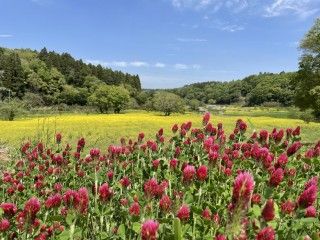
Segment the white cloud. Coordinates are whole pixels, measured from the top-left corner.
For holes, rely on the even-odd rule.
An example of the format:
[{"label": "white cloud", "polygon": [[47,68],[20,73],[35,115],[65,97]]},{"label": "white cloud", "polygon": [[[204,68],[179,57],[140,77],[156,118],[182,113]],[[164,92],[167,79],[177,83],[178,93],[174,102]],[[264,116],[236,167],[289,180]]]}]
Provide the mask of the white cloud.
[{"label": "white cloud", "polygon": [[157,62],[153,64],[147,62],[139,61],[134,61],[130,62],[126,61],[110,61],[110,62],[98,60],[85,60],[86,63],[90,63],[94,65],[99,65],[106,67],[116,67],[120,68],[133,67],[138,67],[136,68],[143,67],[147,67],[160,68],[171,67],[177,70],[183,70],[192,69],[197,70],[201,68],[202,67],[198,64],[188,65],[186,64],[178,63],[171,65],[166,64],[161,62]]},{"label": "white cloud", "polygon": [[162,68],[166,67],[166,64],[158,62],[158,64],[157,62],[154,66],[157,68]]},{"label": "white cloud", "polygon": [[174,68],[178,70],[184,70],[188,69],[188,66],[185,64],[178,63],[174,65]]},{"label": "white cloud", "polygon": [[198,70],[202,67],[198,64],[194,64],[193,66],[192,64],[192,68],[196,70]]},{"label": "white cloud", "polygon": [[215,0],[172,0],[172,5],[177,8],[186,8],[190,7],[199,9],[208,7],[209,6],[215,2]]},{"label": "white cloud", "polygon": [[140,61],[133,61],[135,62],[130,62],[130,65],[136,67],[147,67],[150,65],[146,62]]},{"label": "white cloud", "polygon": [[239,12],[245,9],[249,6],[249,4],[248,0],[227,0],[225,4],[227,8],[228,8],[235,12]]},{"label": "white cloud", "polygon": [[245,29],[243,26],[238,25],[234,25],[230,24],[232,25],[226,25],[221,27],[220,30],[224,31],[231,32],[241,31]]},{"label": "white cloud", "polygon": [[205,20],[209,20],[209,16],[207,15],[206,15],[202,18]]},{"label": "white cloud", "polygon": [[306,18],[318,12],[320,7],[319,0],[273,0],[273,3],[265,7],[265,17],[275,17],[289,14],[293,14],[297,15],[301,18]]},{"label": "white cloud", "polygon": [[238,12],[244,9],[249,5],[248,0],[227,0],[229,1],[223,0],[171,0],[172,5],[177,8],[181,9],[186,8],[191,8],[196,10],[200,10],[209,9],[213,12],[215,12],[219,10],[223,7],[230,9],[232,11]]},{"label": "white cloud", "polygon": [[195,38],[177,38],[176,40],[180,42],[207,42],[207,39]]},{"label": "white cloud", "polygon": [[129,64],[125,61],[115,61],[109,62],[98,60],[85,60],[86,63],[90,63],[94,65],[100,65],[106,67],[127,67],[128,65]]},{"label": "white cloud", "polygon": [[231,32],[231,33],[244,30],[246,28],[243,25],[235,24],[228,22],[223,21],[216,19],[212,21],[213,25],[211,27],[222,31]]},{"label": "white cloud", "polygon": [[124,61],[114,61],[108,64],[112,65],[110,66],[123,67],[127,67],[128,65],[128,63]]},{"label": "white cloud", "polygon": [[10,38],[14,36],[10,34],[0,34],[0,38]]},{"label": "white cloud", "polygon": [[299,41],[291,41],[293,42],[289,42],[289,47],[291,47],[298,48],[300,43]]},{"label": "white cloud", "polygon": [[185,70],[189,69],[198,70],[202,67],[198,64],[194,64],[190,65],[179,63],[177,63],[172,66],[177,70]]},{"label": "white cloud", "polygon": [[320,0],[265,0],[261,1],[255,0],[170,0],[172,5],[176,8],[181,9],[192,9],[198,11],[205,11],[204,19],[208,20],[212,14],[218,11],[223,10],[228,11],[234,13],[238,13],[246,10],[250,13],[254,13],[259,14],[266,17],[275,17],[284,15],[293,14],[303,19],[316,14],[320,12]]}]

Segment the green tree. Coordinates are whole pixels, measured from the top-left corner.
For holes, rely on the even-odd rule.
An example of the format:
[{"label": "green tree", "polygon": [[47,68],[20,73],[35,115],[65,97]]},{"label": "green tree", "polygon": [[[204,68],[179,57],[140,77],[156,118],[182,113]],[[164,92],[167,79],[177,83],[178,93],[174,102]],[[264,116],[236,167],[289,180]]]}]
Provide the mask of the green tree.
[{"label": "green tree", "polygon": [[73,104],[82,105],[80,106],[86,105],[88,96],[87,91],[85,88],[77,88],[71,85],[64,85],[63,90],[60,94],[59,98],[59,102],[65,103],[69,105],[75,105]]},{"label": "green tree", "polygon": [[320,96],[319,92],[320,84],[320,18],[318,18],[313,26],[305,36],[300,45],[300,47],[303,51],[303,53],[299,63],[299,70],[296,77],[293,79],[292,83],[295,88],[295,103],[301,110],[312,109],[315,117],[320,118]]},{"label": "green tree", "polygon": [[85,77],[83,86],[87,88],[88,88],[89,92],[94,92],[94,90],[98,88],[103,82],[98,78],[97,77],[92,75],[89,75]]},{"label": "green tree", "polygon": [[145,105],[147,101],[151,99],[152,97],[152,92],[148,91],[142,91],[137,95],[136,99],[138,104],[141,106]]},{"label": "green tree", "polygon": [[26,86],[25,76],[24,75],[24,71],[21,64],[21,61],[18,54],[14,52],[12,52],[7,55],[6,54],[2,54],[0,60],[0,72],[1,70],[0,79],[0,86],[11,90],[14,96],[21,98],[24,94]]},{"label": "green tree", "polygon": [[58,97],[60,93],[63,89],[66,82],[64,77],[56,68],[52,67],[53,68],[48,68],[41,60],[37,59],[33,59],[26,68],[27,76],[27,80],[28,88],[31,92],[41,94],[45,103],[49,105],[58,102]]},{"label": "green tree", "polygon": [[162,91],[160,91],[155,93],[153,100],[153,108],[158,111],[164,112],[165,116],[168,116],[172,113],[176,113],[180,112],[180,113],[184,112],[185,104],[182,98],[177,95],[173,93]]},{"label": "green tree", "polygon": [[130,98],[129,93],[128,91],[121,86],[111,86],[103,84],[95,90],[93,94],[88,98],[89,103],[92,105],[97,107],[101,113],[105,113],[109,111],[107,110],[113,109],[114,113],[118,113],[125,108],[128,103]]},{"label": "green tree", "polygon": [[128,90],[121,86],[111,86],[111,92],[110,90],[111,96],[112,107],[114,111],[114,113],[120,113],[121,110],[125,109],[129,101],[130,97]]},{"label": "green tree", "polygon": [[194,111],[198,111],[200,106],[201,106],[201,102],[199,100],[195,99],[191,99],[188,104],[191,110]]},{"label": "green tree", "polygon": [[281,74],[270,74],[260,75],[259,79],[259,83],[257,83],[255,87],[247,94],[247,103],[249,106],[260,105],[267,103],[278,103],[278,105],[288,106],[293,104],[294,91],[290,85],[290,79],[295,75],[291,73],[283,73]]}]

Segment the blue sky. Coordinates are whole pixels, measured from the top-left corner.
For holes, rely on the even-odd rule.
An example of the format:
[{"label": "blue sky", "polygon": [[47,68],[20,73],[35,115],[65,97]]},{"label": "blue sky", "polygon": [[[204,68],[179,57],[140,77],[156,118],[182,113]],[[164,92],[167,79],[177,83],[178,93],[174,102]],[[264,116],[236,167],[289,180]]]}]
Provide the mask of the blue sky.
[{"label": "blue sky", "polygon": [[320,0],[0,0],[0,46],[14,48],[23,48],[40,49],[45,46],[51,50],[70,53],[74,56],[85,61],[140,75],[144,88],[165,88],[181,86],[194,82],[214,80],[226,81],[241,78],[251,74],[268,71],[268,72],[293,71],[297,69],[299,55],[298,44],[305,33],[312,25],[316,17],[320,16]]}]

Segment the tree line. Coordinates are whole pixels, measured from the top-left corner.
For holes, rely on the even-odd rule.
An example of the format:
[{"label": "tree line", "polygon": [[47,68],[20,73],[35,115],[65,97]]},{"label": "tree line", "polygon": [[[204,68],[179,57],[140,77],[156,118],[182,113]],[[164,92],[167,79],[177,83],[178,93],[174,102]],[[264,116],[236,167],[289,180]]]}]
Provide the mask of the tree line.
[{"label": "tree line", "polygon": [[238,104],[250,106],[261,105],[277,105],[288,106],[293,105],[294,89],[290,84],[291,79],[295,76],[295,73],[288,73],[282,72],[278,74],[272,73],[261,73],[257,75],[251,75],[241,80],[237,80],[228,82],[211,82],[197,83],[185,86],[184,87],[170,90],[183,98],[192,105],[197,101],[200,103],[209,104]]},{"label": "tree line", "polygon": [[[97,107],[103,112],[111,109],[118,113],[121,107],[131,99],[135,98],[141,90],[141,85],[139,76],[112,70],[103,66],[84,63],[82,60],[77,60],[67,53],[60,54],[53,51],[48,51],[45,47],[39,52],[28,49],[14,49],[0,48],[0,100],[3,106],[11,101],[22,102],[31,107],[49,106],[65,104],[66,105],[77,105],[81,106],[92,105],[94,106],[98,104],[95,97],[99,95],[101,91],[108,91],[108,103],[101,107]],[[118,97],[122,99],[122,103],[120,105]],[[99,97],[106,97],[106,92],[105,94]]]},{"label": "tree line", "polygon": [[104,113],[111,111],[118,113],[125,108],[136,108],[161,111],[168,115],[174,112],[183,112],[186,105],[192,110],[198,110],[201,105],[210,104],[235,104],[249,106],[296,106],[305,111],[310,111],[316,118],[320,119],[320,19],[316,19],[314,26],[310,29],[302,40],[300,46],[302,53],[299,64],[298,72],[262,73],[248,76],[242,79],[228,82],[221,82],[217,81],[197,83],[174,89],[161,90],[142,90],[139,76],[125,73],[96,65],[85,63],[81,60],[77,60],[67,53],[60,54],[43,48],[40,52],[28,49],[10,49],[0,48],[0,99],[3,103],[12,99],[22,100],[26,105],[31,107],[56,105],[63,104],[67,105],[94,106],[99,112]]}]

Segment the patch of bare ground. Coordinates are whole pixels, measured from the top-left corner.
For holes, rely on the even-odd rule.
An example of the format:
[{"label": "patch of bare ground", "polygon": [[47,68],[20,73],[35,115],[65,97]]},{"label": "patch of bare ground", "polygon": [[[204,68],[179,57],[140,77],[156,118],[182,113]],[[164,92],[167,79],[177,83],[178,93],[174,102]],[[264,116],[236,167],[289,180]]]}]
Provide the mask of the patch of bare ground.
[{"label": "patch of bare ground", "polygon": [[2,163],[10,160],[9,155],[9,149],[7,147],[3,146],[0,145],[0,164]]}]

